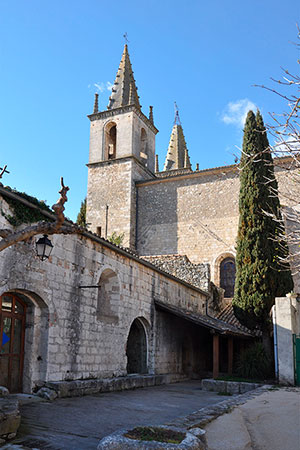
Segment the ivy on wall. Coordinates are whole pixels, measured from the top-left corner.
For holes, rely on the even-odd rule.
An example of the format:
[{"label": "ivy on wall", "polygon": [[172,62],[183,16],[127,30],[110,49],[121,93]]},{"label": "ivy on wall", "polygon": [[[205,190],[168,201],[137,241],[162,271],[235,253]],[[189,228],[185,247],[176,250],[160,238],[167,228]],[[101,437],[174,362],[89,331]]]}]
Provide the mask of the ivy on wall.
[{"label": "ivy on wall", "polygon": [[[1,213],[11,225],[15,226],[15,227],[25,223],[34,223],[40,221],[52,221],[45,216],[38,210],[32,208],[22,203],[17,200],[7,197],[3,194],[5,200],[9,205],[13,215],[7,214],[6,215],[2,209]],[[27,194],[22,192],[18,192],[8,187],[4,188],[10,192],[16,193],[19,196],[25,199],[34,205],[38,206],[41,209],[53,213],[49,206],[43,201],[38,200],[38,199]]]}]

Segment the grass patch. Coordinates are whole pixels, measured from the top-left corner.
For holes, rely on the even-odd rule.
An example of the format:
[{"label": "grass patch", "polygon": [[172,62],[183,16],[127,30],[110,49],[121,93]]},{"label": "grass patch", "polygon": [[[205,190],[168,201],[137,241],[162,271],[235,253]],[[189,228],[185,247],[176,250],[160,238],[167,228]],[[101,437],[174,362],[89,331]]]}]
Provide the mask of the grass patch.
[{"label": "grass patch", "polygon": [[232,393],[223,391],[220,392],[219,391],[217,395],[224,396],[232,396]]},{"label": "grass patch", "polygon": [[128,438],[136,440],[149,441],[155,441],[167,443],[179,444],[182,442],[186,435],[185,433],[174,431],[169,429],[154,427],[137,427],[128,431],[124,436]]}]

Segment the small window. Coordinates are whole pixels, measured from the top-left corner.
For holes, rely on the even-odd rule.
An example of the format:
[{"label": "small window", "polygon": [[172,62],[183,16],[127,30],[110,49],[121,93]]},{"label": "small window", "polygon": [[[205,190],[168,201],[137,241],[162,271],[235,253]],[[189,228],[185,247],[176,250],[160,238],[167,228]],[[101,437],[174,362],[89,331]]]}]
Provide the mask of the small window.
[{"label": "small window", "polygon": [[101,228],[99,225],[96,230],[96,234],[100,237],[101,237]]},{"label": "small window", "polygon": [[232,298],[234,294],[235,278],[236,269],[235,266],[235,262],[234,258],[232,258],[228,257],[223,260],[220,265],[220,287],[225,290],[224,294],[224,298]]}]

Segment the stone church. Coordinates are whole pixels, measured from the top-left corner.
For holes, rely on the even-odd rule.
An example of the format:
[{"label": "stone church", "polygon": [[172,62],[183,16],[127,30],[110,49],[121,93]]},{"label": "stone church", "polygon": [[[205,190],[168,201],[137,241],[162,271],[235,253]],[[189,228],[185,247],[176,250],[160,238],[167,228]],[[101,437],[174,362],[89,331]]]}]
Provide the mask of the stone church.
[{"label": "stone church", "polygon": [[[231,307],[235,275],[235,242],[237,233],[239,177],[237,165],[201,170],[192,170],[183,130],[177,113],[163,169],[159,170],[155,149],[156,129],[152,106],[147,117],[142,111],[126,44],[107,108],[104,112],[98,110],[98,97],[96,93],[93,113],[88,116],[91,124],[87,198],[87,229],[76,235],[56,235],[52,236],[53,250],[49,259],[42,261],[36,256],[35,244],[38,237],[5,249],[0,254],[0,383],[14,392],[32,392],[43,386],[52,387],[61,397],[164,383],[190,377],[217,376],[219,372],[232,373],[238,353],[255,337],[234,318]],[[54,220],[54,215],[27,196],[0,185],[0,229],[22,228],[29,223],[32,210],[46,220]],[[291,164],[288,157],[276,162],[276,172],[281,189],[287,189],[286,172]],[[113,244],[106,239],[113,234],[124,235],[122,247]],[[20,209],[29,212],[26,219],[16,225],[12,220]]]}]

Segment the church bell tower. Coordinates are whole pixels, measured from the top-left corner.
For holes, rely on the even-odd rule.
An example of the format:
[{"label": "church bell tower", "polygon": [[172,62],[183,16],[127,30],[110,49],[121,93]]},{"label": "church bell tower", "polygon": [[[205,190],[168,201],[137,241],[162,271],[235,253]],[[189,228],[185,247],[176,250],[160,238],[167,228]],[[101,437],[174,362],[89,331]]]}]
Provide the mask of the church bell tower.
[{"label": "church bell tower", "polygon": [[105,238],[109,237],[114,233],[118,235],[124,234],[122,245],[135,250],[136,218],[136,191],[135,182],[154,178],[155,164],[155,136],[158,131],[154,125],[152,106],[148,118],[142,112],[128,51],[126,43],[106,111],[98,111],[98,94],[96,94],[93,114],[89,115],[90,123],[90,148],[88,170],[87,214],[86,220],[90,231],[98,234]]}]

